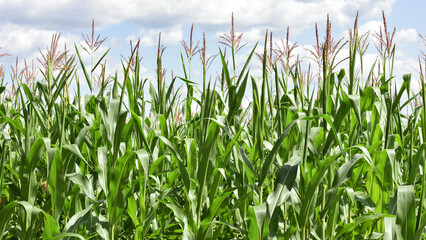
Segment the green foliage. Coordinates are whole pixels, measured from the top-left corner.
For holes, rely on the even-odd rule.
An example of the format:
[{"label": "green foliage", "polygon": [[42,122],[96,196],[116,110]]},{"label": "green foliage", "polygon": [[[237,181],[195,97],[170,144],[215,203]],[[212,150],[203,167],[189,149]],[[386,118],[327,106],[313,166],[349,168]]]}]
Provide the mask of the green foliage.
[{"label": "green foliage", "polygon": [[[190,75],[190,58],[187,66],[181,54],[185,76],[166,81],[162,67],[163,46],[158,46],[156,82],[143,78],[140,74],[139,42],[131,51],[131,60],[123,64],[123,78],[114,76],[110,85],[105,78],[96,86],[93,74],[108,52],[97,60],[92,59],[91,69],[86,69],[76,45],[77,56],[70,57],[61,69],[54,69],[48,61],[44,78],[32,85],[16,83],[16,94],[3,99],[7,86],[0,86],[0,239],[298,239],[421,239],[425,237],[426,216],[424,203],[426,186],[425,163],[426,111],[424,106],[416,105],[408,116],[399,112],[420,96],[425,101],[425,86],[422,80],[421,93],[415,95],[410,91],[411,75],[404,75],[399,90],[393,85],[401,76],[392,76],[394,50],[390,49],[379,57],[384,71],[375,77],[372,66],[366,81],[356,71],[356,62],[363,54],[357,42],[351,43],[347,69],[334,73],[332,54],[326,44],[317,50],[319,70],[317,90],[303,74],[300,65],[279,68],[268,53],[266,34],[263,54],[258,54],[262,68],[262,77],[250,75],[249,67],[257,45],[251,50],[240,72],[236,74],[235,57],[239,49],[239,40],[227,38],[233,66],[228,66],[227,51],[219,50],[222,72],[219,86],[205,79],[207,60],[203,59],[202,92]],[[77,72],[80,68],[91,93],[81,98]],[[181,79],[188,91],[185,99],[172,89]],[[77,94],[71,98],[67,90],[73,80],[77,83]],[[243,109],[244,96],[253,96],[247,109]],[[189,58],[197,51],[190,46]],[[201,110],[193,113],[194,106]]]}]

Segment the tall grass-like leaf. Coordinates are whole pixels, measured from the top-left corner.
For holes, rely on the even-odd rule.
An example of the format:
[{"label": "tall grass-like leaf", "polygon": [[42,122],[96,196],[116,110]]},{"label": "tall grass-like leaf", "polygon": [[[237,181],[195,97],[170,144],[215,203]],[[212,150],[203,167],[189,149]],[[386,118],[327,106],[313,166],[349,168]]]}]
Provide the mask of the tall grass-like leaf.
[{"label": "tall grass-like leaf", "polygon": [[387,214],[377,214],[373,215],[369,215],[358,218],[357,220],[349,224],[347,224],[339,228],[339,231],[336,233],[335,238],[338,238],[345,234],[346,237],[350,237],[357,234],[353,231],[360,225],[358,224],[366,224],[367,226],[378,219],[380,219],[388,217],[394,217],[394,216]]},{"label": "tall grass-like leaf", "polygon": [[264,202],[262,205],[256,206],[250,206],[248,210],[248,219],[250,223],[250,225],[249,229],[248,236],[251,239],[263,239],[263,236],[268,234],[268,233],[264,231],[265,224],[265,220],[267,215],[266,205]]},{"label": "tall grass-like leaf", "polygon": [[209,126],[207,135],[206,140],[202,149],[203,150],[201,160],[198,171],[197,177],[199,185],[197,204],[198,219],[200,219],[201,212],[201,208],[204,202],[203,193],[207,187],[208,173],[210,169],[209,168],[211,164],[210,162],[210,158],[213,157],[215,144],[218,137],[219,131],[217,123],[213,123]]},{"label": "tall grass-like leaf", "polygon": [[44,212],[43,210],[39,208],[34,206],[28,202],[26,201],[18,201],[20,202],[16,202],[25,210],[25,218],[24,222],[22,222],[20,227],[25,239],[32,239],[36,236],[37,232],[34,231],[37,229],[35,229],[37,218],[40,213]]},{"label": "tall grass-like leaf", "polygon": [[184,165],[183,160],[180,155],[177,151],[173,144],[166,138],[162,136],[159,136],[159,139],[163,142],[170,148],[173,155],[175,155],[178,161],[178,164],[180,172],[182,176],[183,182],[186,190],[188,191],[190,186],[190,181],[188,173]]},{"label": "tall grass-like leaf", "polygon": [[119,227],[120,223],[120,217],[123,212],[125,208],[126,200],[126,188],[128,188],[127,184],[129,181],[128,176],[135,163],[135,153],[129,150],[124,155],[117,159],[116,163],[112,170],[108,170],[109,174],[109,187],[110,191],[107,197],[109,218],[111,227],[111,236],[114,237],[120,229]]},{"label": "tall grass-like leaf", "polygon": [[20,178],[21,182],[21,193],[22,199],[27,200],[30,204],[34,203],[36,195],[36,187],[37,183],[35,169],[38,163],[41,159],[41,154],[44,147],[44,143],[43,139],[39,138],[32,145],[29,151],[27,156],[24,157],[24,161],[21,162]]},{"label": "tall grass-like leaf", "polygon": [[54,148],[54,156],[50,171],[49,184],[51,189],[52,197],[51,195],[52,201],[52,205],[53,215],[56,221],[58,221],[60,217],[62,210],[64,206],[65,198],[66,185],[65,178],[65,169],[62,157],[59,151]]},{"label": "tall grass-like leaf", "polygon": [[[198,236],[199,239],[205,238],[205,235],[208,228],[211,227],[211,223],[214,218],[220,213],[221,208],[224,201],[229,195],[232,191],[227,191],[214,198],[208,210],[208,214],[203,220],[201,224]],[[225,209],[222,209],[222,213],[223,211]]]},{"label": "tall grass-like leaf", "polygon": [[63,233],[74,233],[75,230],[81,225],[88,221],[90,217],[90,212],[91,210],[94,206],[95,205],[100,203],[100,201],[99,201],[91,203],[87,208],[86,208],[78,212],[71,217],[68,221],[63,229]]},{"label": "tall grass-like leaf", "polygon": [[60,233],[58,222],[50,215],[46,213],[43,212],[45,219],[45,228],[43,232],[43,239],[52,239],[53,237],[54,236]]},{"label": "tall grass-like leaf", "polygon": [[68,174],[67,176],[72,182],[80,187],[83,191],[86,196],[92,200],[95,200],[95,197],[93,187],[91,182],[79,172],[75,172],[77,173]]},{"label": "tall grass-like leaf", "polygon": [[318,187],[321,183],[325,175],[324,174],[327,170],[329,165],[340,156],[340,154],[336,154],[336,155],[326,158],[320,165],[313,176],[308,183],[307,192],[306,190],[307,195],[303,196],[302,203],[301,211],[299,219],[300,226],[306,226],[309,217],[312,213],[312,205],[316,199],[315,198],[315,194],[312,194],[317,191]]},{"label": "tall grass-like leaf", "polygon": [[331,204],[336,196],[338,190],[342,184],[351,178],[353,168],[357,162],[365,157],[363,154],[355,154],[351,159],[351,160],[341,165],[333,181],[333,185],[331,187],[327,192],[326,201],[326,205],[324,208],[325,210],[329,209],[329,204]]},{"label": "tall grass-like leaf", "polygon": [[12,119],[8,117],[1,111],[0,112],[0,113],[4,119],[18,130],[22,133],[26,132],[25,131],[24,129],[19,123]]},{"label": "tall grass-like leaf", "polygon": [[291,164],[284,164],[281,168],[277,174],[277,179],[275,185],[274,191],[268,196],[266,204],[267,208],[268,216],[271,219],[274,212],[277,207],[284,203],[284,202],[289,196],[291,190],[295,182],[298,170],[298,163]]},{"label": "tall grass-like leaf", "polygon": [[73,238],[77,238],[82,240],[86,239],[84,237],[79,234],[73,233],[59,233],[53,236],[48,238],[49,239],[54,240],[59,239],[63,239],[72,237]]},{"label": "tall grass-like leaf", "polygon": [[0,210],[0,239],[3,239],[5,231],[7,230],[7,227],[9,223],[10,218],[12,217],[12,213],[14,212],[15,208],[18,204],[17,202],[10,202]]},{"label": "tall grass-like leaf", "polygon": [[262,186],[265,179],[268,174],[269,170],[273,160],[274,159],[276,154],[281,147],[282,144],[285,138],[291,129],[293,125],[298,121],[296,120],[295,120],[287,126],[286,130],[284,132],[275,143],[273,148],[267,157],[262,167],[261,173],[259,179],[258,185],[261,186]]},{"label": "tall grass-like leaf", "polygon": [[396,223],[397,228],[396,233],[396,239],[414,239],[415,233],[416,222],[415,203],[415,196],[414,187],[410,185],[405,186],[399,186],[397,190],[396,197]]},{"label": "tall grass-like leaf", "polygon": [[89,75],[88,74],[82,59],[78,50],[77,45],[75,45],[75,49],[81,66],[81,68],[83,71],[85,78],[91,92],[93,89],[91,79]]},{"label": "tall grass-like leaf", "polygon": [[98,174],[99,179],[99,183],[101,187],[107,196],[108,196],[109,192],[108,181],[109,183],[108,176],[108,163],[107,150],[105,147],[101,147],[99,148],[98,149],[98,156],[97,154],[98,159],[98,163],[97,167],[99,175]]}]

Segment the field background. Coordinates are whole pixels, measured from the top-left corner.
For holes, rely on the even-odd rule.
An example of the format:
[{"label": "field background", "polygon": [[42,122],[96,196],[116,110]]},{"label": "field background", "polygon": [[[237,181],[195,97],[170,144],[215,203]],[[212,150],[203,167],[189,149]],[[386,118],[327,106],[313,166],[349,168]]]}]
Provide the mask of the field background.
[{"label": "field background", "polygon": [[[164,66],[166,48],[159,33],[156,42],[155,58],[145,60],[155,63],[155,73],[142,73],[141,40],[131,41],[130,54],[123,56],[120,68],[108,75],[106,64],[109,49],[102,48],[105,38],[97,35],[93,24],[91,33],[83,36],[83,42],[61,47],[61,34],[54,34],[46,50],[40,50],[39,68],[29,64],[19,69],[19,61],[9,70],[1,69],[0,101],[0,239],[91,239],[418,239],[423,239],[426,224],[425,201],[426,117],[424,79],[426,56],[422,51],[426,46],[418,49],[418,60],[412,74],[397,75],[394,70],[398,57],[395,42],[395,29],[388,25],[383,11],[381,27],[376,32],[359,32],[357,15],[347,38],[333,38],[330,17],[326,17],[325,30],[321,31],[315,24],[315,44],[305,50],[311,60],[306,62],[297,54],[298,44],[291,41],[289,27],[284,37],[275,42],[273,32],[266,30],[263,39],[253,46],[244,45],[244,35],[236,31],[233,17],[230,31],[220,35],[217,53],[208,54],[205,36],[199,41],[194,40],[192,26],[188,38],[183,40],[178,73],[167,72]],[[376,56],[373,61],[366,60],[367,51],[374,51]],[[425,36],[411,36],[426,45]],[[1,60],[10,56],[2,49]],[[241,49],[250,49],[244,55]]]}]

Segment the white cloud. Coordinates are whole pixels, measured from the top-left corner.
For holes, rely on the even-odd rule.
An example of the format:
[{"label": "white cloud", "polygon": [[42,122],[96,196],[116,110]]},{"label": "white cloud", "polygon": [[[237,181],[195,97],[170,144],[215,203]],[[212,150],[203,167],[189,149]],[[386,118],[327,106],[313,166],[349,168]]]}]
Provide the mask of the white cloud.
[{"label": "white cloud", "polygon": [[[52,36],[55,32],[48,30],[32,28],[26,26],[22,26],[14,24],[6,24],[0,27],[0,46],[7,52],[13,56],[18,56],[25,59],[34,59],[40,56],[38,48],[44,52],[46,48],[50,44]],[[72,48],[73,44],[78,41],[79,37],[71,34],[65,34],[60,37],[59,41],[59,45],[60,49],[64,49],[64,44],[66,43],[68,49]]]},{"label": "white cloud", "polygon": [[[30,67],[33,61],[36,70],[41,66],[37,59],[42,59],[39,49],[45,54],[47,45],[50,47],[52,36],[55,32],[50,30],[40,29],[10,23],[0,26],[0,46],[3,48],[2,51],[10,54],[10,56],[7,56],[1,59],[0,65],[4,65],[7,75],[12,73],[10,66],[12,66],[20,72],[24,69],[24,60]],[[67,45],[67,50],[71,50],[73,53],[73,44],[79,40],[79,36],[70,34],[66,34],[59,37],[58,47],[58,51],[63,52],[65,44]],[[37,72],[38,79],[42,76]],[[7,77],[5,81],[9,81]]]},{"label": "white cloud", "polygon": [[133,34],[128,36],[126,39],[128,41],[133,40],[131,41],[136,42],[139,37],[140,39],[142,47],[143,46],[149,47],[157,45],[159,34],[161,31],[161,43],[167,45],[171,45],[179,43],[183,38],[183,32],[180,26],[174,26],[172,27],[160,29],[149,29],[147,30],[143,29],[137,34]]},{"label": "white cloud", "polygon": [[358,1],[356,2],[360,5],[354,7],[358,7],[360,8],[360,12],[365,11],[366,11],[366,15],[362,17],[369,17],[382,16],[382,11],[384,11],[385,15],[390,13],[392,11],[392,7],[396,0],[392,0],[372,1],[367,1],[363,0],[365,1]]},{"label": "white cloud", "polygon": [[[243,40],[249,43],[254,43],[258,41],[261,42],[264,37],[265,33],[265,29],[261,28],[250,28],[249,30],[244,32],[243,35]],[[218,34],[221,35],[222,35],[222,33]]]},{"label": "white cloud", "polygon": [[394,64],[395,72],[395,76],[398,82],[401,83],[402,83],[402,77],[404,74],[411,73],[415,74],[417,70],[418,66],[418,60],[408,57],[404,58],[402,58],[396,59]]},{"label": "white cloud", "polygon": [[418,34],[415,28],[409,28],[407,29],[403,29],[396,32],[395,37],[395,43],[398,45],[402,46],[406,45],[410,43],[417,42],[418,38]]},{"label": "white cloud", "polygon": [[370,36],[372,34],[374,34],[374,32],[378,32],[383,23],[382,21],[378,21],[372,20],[374,21],[369,21],[361,25],[358,29],[359,29],[359,33],[362,34],[369,32],[370,32]]},{"label": "white cloud", "polygon": [[124,0],[120,1],[110,0],[104,0],[101,4],[94,0],[77,0],[73,1],[67,0],[56,1],[50,0],[41,2],[36,0],[18,1],[0,0],[0,18],[1,22],[23,23],[51,28],[58,27],[69,29],[77,29],[87,26],[93,17],[100,27],[129,21],[146,26],[157,28],[163,28],[172,25],[181,25],[193,23],[209,26],[215,26],[229,23],[231,13],[234,12],[236,23],[245,30],[251,27],[256,26],[279,28],[291,26],[295,34],[311,26],[316,22],[325,22],[325,13],[329,13],[334,23],[339,25],[346,24],[354,18],[357,10],[361,12],[361,17],[375,18],[380,17],[381,9],[390,12],[395,0],[330,0],[320,1],[270,0],[261,1],[253,0],[240,0],[228,1],[224,7],[224,1],[214,0],[209,1],[193,0],[186,1],[166,0],[161,1],[151,0]]}]

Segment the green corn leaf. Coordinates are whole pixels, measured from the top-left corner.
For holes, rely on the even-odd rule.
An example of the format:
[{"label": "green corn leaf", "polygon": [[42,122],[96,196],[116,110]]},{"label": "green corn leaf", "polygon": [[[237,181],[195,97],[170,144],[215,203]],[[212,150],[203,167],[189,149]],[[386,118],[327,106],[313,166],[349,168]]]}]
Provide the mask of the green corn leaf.
[{"label": "green corn leaf", "polygon": [[15,207],[19,204],[16,202],[11,202],[7,204],[7,205],[0,209],[0,240],[5,236],[4,234],[7,229],[8,224],[11,217],[15,210]]},{"label": "green corn leaf", "polygon": [[274,191],[268,196],[266,205],[267,207],[268,216],[271,220],[274,212],[276,208],[283,204],[289,196],[295,182],[299,166],[298,162],[291,164],[284,164],[279,171],[277,175],[277,179],[275,183]]},{"label": "green corn leaf", "polygon": [[264,163],[262,167],[261,174],[259,179],[258,186],[262,186],[270,169],[271,164],[274,159],[284,140],[294,124],[298,121],[296,120],[295,120],[287,126],[286,130],[284,132],[278,139],[274,145],[273,149],[271,150]]},{"label": "green corn leaf", "polygon": [[415,205],[415,196],[414,187],[410,185],[404,186],[399,186],[397,190],[396,197],[396,223],[397,228],[396,229],[396,233],[397,239],[414,239],[415,233],[416,220]]},{"label": "green corn leaf", "polygon": [[185,188],[188,191],[190,188],[190,182],[188,173],[185,167],[182,159],[179,153],[171,142],[166,138],[162,136],[159,136],[159,139],[168,146],[172,153],[177,159],[179,168],[182,178]]},{"label": "green corn leaf", "polygon": [[113,168],[108,170],[109,176],[109,194],[107,198],[110,224],[115,225],[118,218],[124,210],[126,201],[126,190],[128,181],[129,173],[132,169],[135,163],[135,153],[129,149],[124,155],[117,159],[116,164]]},{"label": "green corn leaf", "polygon": [[309,181],[307,191],[306,190],[307,195],[303,197],[302,201],[301,214],[300,212],[299,222],[301,226],[306,226],[308,219],[312,213],[311,211],[311,207],[314,203],[315,199],[315,194],[312,194],[317,191],[318,187],[322,181],[325,175],[324,175],[327,170],[329,165],[336,159],[340,156],[340,154],[336,154],[336,155],[326,158],[320,165],[313,176]]},{"label": "green corn leaf", "polygon": [[96,69],[98,66],[106,56],[110,50],[110,48],[108,48],[108,49],[99,59],[95,65],[94,64],[92,71],[91,69],[92,74]]},{"label": "green corn leaf", "polygon": [[105,147],[102,147],[98,148],[98,156],[97,154],[98,159],[98,163],[97,167],[98,171],[99,183],[101,187],[107,196],[108,196],[109,192],[109,188],[107,186],[109,185],[108,174],[109,170],[108,169],[108,161],[107,150]]},{"label": "green corn leaf", "polygon": [[23,158],[26,160],[21,161],[20,177],[21,183],[21,195],[22,199],[27,200],[31,204],[35,203],[36,194],[37,182],[35,169],[38,163],[41,159],[42,152],[45,147],[44,142],[42,138],[38,138],[32,145],[26,157]]},{"label": "green corn leaf", "polygon": [[85,78],[91,92],[93,89],[91,79],[89,76],[85,67],[82,59],[78,50],[77,45],[75,45],[75,49],[81,66],[81,68],[83,71]]},{"label": "green corn leaf", "polygon": [[62,231],[62,233],[74,233],[74,232],[80,225],[85,224],[90,218],[91,214],[90,210],[91,211],[93,207],[103,201],[97,201],[92,203],[91,203],[88,207],[74,214],[68,221]]},{"label": "green corn leaf", "polygon": [[59,226],[57,221],[50,215],[44,212],[43,212],[45,219],[45,227],[43,233],[43,239],[52,239],[54,235],[60,234]]},{"label": "green corn leaf", "polygon": [[75,172],[77,173],[67,174],[67,176],[72,182],[80,187],[83,191],[86,196],[92,200],[96,200],[93,187],[92,184],[87,177],[83,176],[81,172]]},{"label": "green corn leaf", "polygon": [[54,148],[51,150],[54,151],[54,157],[51,166],[50,172],[49,185],[51,190],[52,206],[53,215],[56,221],[59,221],[64,206],[65,198],[66,186],[65,171],[62,157],[60,152]]}]

